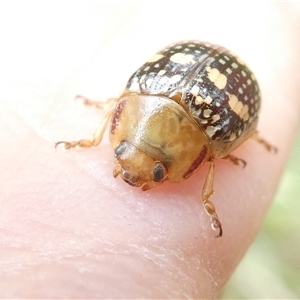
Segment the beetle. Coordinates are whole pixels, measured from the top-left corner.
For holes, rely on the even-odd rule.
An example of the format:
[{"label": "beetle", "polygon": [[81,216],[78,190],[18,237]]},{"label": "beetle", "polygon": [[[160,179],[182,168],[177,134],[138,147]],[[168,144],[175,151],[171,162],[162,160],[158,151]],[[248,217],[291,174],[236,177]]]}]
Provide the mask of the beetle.
[{"label": "beetle", "polygon": [[110,121],[109,137],[114,150],[116,162],[113,172],[114,177],[120,175],[125,182],[144,191],[157,187],[166,181],[177,183],[187,179],[207,161],[210,165],[202,191],[202,199],[205,211],[210,216],[212,229],[219,231],[217,237],[222,236],[222,226],[213,204],[209,199],[213,195],[214,160],[221,158],[228,159],[236,164],[241,163],[245,165],[245,161],[232,155],[231,152],[251,137],[254,137],[269,150],[274,149],[269,143],[258,137],[256,130],[261,103],[259,86],[252,72],[240,59],[224,47],[197,41],[184,41],[169,46],[154,55],[129,78],[124,91],[119,98],[109,99],[102,104],[84,98],[85,104],[100,106],[109,105],[110,110],[95,132],[92,140],[85,139],[73,142],[61,141],[55,144],[63,144],[66,150],[75,147],[90,147],[99,145],[106,128]]}]

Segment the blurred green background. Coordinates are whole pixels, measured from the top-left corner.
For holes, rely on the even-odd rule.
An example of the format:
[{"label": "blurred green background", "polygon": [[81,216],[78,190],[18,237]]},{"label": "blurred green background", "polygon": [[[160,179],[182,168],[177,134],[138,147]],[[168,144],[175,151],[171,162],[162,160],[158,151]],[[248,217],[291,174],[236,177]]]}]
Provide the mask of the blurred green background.
[{"label": "blurred green background", "polygon": [[300,299],[300,195],[300,126],[298,126],[297,138],[273,203],[265,220],[264,225],[256,240],[249,250],[219,297],[221,299],[255,299],[259,294],[261,299]]}]

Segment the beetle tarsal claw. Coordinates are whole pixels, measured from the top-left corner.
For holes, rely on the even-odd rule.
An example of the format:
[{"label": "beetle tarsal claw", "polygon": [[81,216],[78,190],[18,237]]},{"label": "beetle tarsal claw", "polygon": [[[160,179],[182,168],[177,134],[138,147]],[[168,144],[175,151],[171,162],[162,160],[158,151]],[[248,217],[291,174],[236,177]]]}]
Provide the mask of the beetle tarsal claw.
[{"label": "beetle tarsal claw", "polygon": [[218,230],[219,228],[219,232],[217,236],[214,236],[217,238],[222,236],[222,226],[214,207],[213,203],[207,200],[203,203],[206,213],[210,216],[211,224],[211,228],[214,230]]},{"label": "beetle tarsal claw", "polygon": [[214,236],[217,237],[215,238],[222,237],[223,233],[221,222],[219,220],[217,215],[215,214],[214,214],[211,219],[211,222],[212,220],[211,226],[213,230],[218,230],[219,228],[219,232],[218,235]]},{"label": "beetle tarsal claw", "polygon": [[56,143],[55,142],[55,147],[56,149],[58,145],[63,144],[63,147],[67,150],[73,147],[73,143],[64,141],[60,141]]},{"label": "beetle tarsal claw", "polygon": [[246,161],[233,155],[230,154],[225,156],[224,155],[223,159],[227,159],[229,160],[236,165],[242,165],[242,166],[244,169],[247,164]]}]

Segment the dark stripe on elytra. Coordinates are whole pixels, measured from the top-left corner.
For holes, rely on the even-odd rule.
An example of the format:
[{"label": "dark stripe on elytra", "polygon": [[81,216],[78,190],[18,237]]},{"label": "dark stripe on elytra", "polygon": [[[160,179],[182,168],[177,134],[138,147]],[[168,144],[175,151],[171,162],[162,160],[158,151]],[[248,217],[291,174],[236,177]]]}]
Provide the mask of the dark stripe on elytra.
[{"label": "dark stripe on elytra", "polygon": [[207,154],[208,150],[207,146],[203,146],[203,148],[199,154],[199,155],[196,160],[192,163],[187,172],[184,173],[183,176],[184,179],[188,178],[199,166],[203,161],[205,158]]}]

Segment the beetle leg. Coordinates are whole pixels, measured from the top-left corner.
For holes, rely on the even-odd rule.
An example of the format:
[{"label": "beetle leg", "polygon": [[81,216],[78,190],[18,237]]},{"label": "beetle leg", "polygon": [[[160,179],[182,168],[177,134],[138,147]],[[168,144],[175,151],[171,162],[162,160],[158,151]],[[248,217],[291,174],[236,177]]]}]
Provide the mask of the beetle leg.
[{"label": "beetle leg", "polygon": [[243,164],[243,168],[245,167],[247,163],[246,162],[246,161],[237,157],[233,155],[229,154],[230,155],[227,155],[221,158],[226,159],[228,159],[236,165],[239,165],[241,163]]},{"label": "beetle leg", "polygon": [[211,220],[211,226],[213,230],[215,230],[219,229],[219,234],[215,237],[221,237],[222,235],[222,227],[221,222],[220,222],[213,204],[209,199],[213,194],[214,192],[213,187],[214,167],[214,163],[213,159],[210,163],[210,166],[209,171],[205,180],[204,186],[202,192],[202,199],[204,208],[207,214],[210,216]]},{"label": "beetle leg", "polygon": [[113,177],[115,178],[120,174],[121,170],[121,168],[122,168],[120,164],[116,161],[116,164],[113,170]]},{"label": "beetle leg", "polygon": [[93,135],[93,139],[92,140],[84,139],[76,141],[70,142],[64,141],[60,141],[55,144],[55,148],[56,147],[60,144],[64,144],[64,148],[67,149],[73,148],[77,146],[85,148],[87,148],[99,145],[101,141],[109,120],[114,110],[110,110],[107,114],[103,121],[101,122],[96,130]]},{"label": "beetle leg", "polygon": [[74,98],[77,99],[82,99],[85,105],[94,106],[100,109],[106,109],[104,110],[112,109],[115,105],[118,99],[116,98],[109,98],[105,101],[103,102],[99,101],[95,101],[87,98],[81,95],[78,95]]},{"label": "beetle leg", "polygon": [[259,136],[258,131],[256,131],[251,137],[264,146],[268,151],[273,151],[271,152],[277,153],[277,147],[276,147],[272,145],[268,142]]}]

